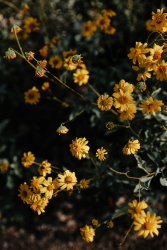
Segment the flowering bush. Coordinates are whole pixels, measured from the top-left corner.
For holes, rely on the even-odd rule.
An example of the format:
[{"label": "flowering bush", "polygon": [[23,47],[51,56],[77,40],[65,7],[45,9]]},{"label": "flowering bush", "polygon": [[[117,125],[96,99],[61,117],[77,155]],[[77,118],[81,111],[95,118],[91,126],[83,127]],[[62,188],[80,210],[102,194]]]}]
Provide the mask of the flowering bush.
[{"label": "flowering bush", "polygon": [[[167,158],[166,154],[167,146],[167,117],[166,98],[167,64],[166,60],[167,44],[167,14],[163,8],[152,11],[146,24],[147,29],[152,33],[143,38],[144,42],[134,41],[133,47],[129,44],[117,44],[121,28],[118,24],[117,7],[109,8],[99,4],[97,9],[91,8],[91,11],[80,16],[72,16],[75,27],[68,35],[65,30],[71,30],[66,15],[62,21],[58,15],[56,24],[54,18],[54,11],[49,7],[41,5],[40,19],[32,16],[31,7],[26,2],[20,7],[7,3],[8,7],[16,8],[18,13],[15,17],[11,28],[7,30],[6,41],[3,60],[11,60],[3,66],[9,69],[13,77],[16,97],[12,92],[13,87],[7,86],[10,90],[10,101],[19,114],[20,123],[18,129],[17,136],[8,141],[14,145],[9,158],[7,158],[8,152],[6,146],[2,151],[3,155],[0,166],[9,189],[13,173],[21,183],[17,186],[19,198],[39,215],[47,210],[50,200],[62,195],[66,192],[71,196],[78,192],[84,194],[83,189],[93,189],[98,194],[99,190],[109,190],[115,193],[115,199],[119,200],[122,192],[127,196],[121,206],[112,205],[112,210],[80,228],[81,238],[87,242],[92,242],[96,236],[96,231],[103,225],[112,229],[117,222],[117,218],[126,215],[132,221],[128,234],[132,228],[144,237],[158,235],[163,221],[167,221],[163,211],[155,209],[154,196],[156,191],[158,203],[162,203],[162,193],[156,188],[154,181],[158,181],[159,186],[167,187]],[[13,109],[7,117],[13,118]],[[7,130],[8,119],[1,124],[6,126]],[[123,52],[125,46],[128,46],[127,53]],[[51,0],[51,5],[56,6],[55,2]],[[8,80],[8,73],[3,77]],[[78,9],[76,0],[74,8]],[[120,244],[124,242],[127,235],[125,236]],[[119,51],[119,45],[123,48]],[[128,63],[132,60],[132,66]],[[65,27],[62,32],[63,23]],[[2,213],[6,210],[4,206]]]}]

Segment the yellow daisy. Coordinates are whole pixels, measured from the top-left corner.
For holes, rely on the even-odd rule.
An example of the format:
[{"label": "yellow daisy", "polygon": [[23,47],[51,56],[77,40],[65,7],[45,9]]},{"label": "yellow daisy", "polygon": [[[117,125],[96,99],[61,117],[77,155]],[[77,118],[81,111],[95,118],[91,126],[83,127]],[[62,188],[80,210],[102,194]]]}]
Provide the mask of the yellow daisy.
[{"label": "yellow daisy", "polygon": [[57,178],[59,185],[59,186],[61,190],[66,189],[68,190],[66,191],[72,190],[74,185],[76,185],[77,181],[77,179],[74,172],[69,172],[71,171],[67,170],[62,174],[58,174],[58,180]]},{"label": "yellow daisy", "polygon": [[151,25],[154,25],[156,31],[165,32],[167,31],[167,13],[163,13],[163,7],[160,11],[160,9],[157,9],[157,13],[152,12],[152,20]]},{"label": "yellow daisy", "polygon": [[24,21],[24,26],[23,27],[25,30],[25,32],[30,33],[30,32],[39,30],[40,23],[38,23],[37,19],[32,17],[27,17]]},{"label": "yellow daisy", "polygon": [[38,189],[40,189],[40,193],[44,193],[46,198],[49,199],[51,199],[53,195],[53,191],[55,188],[55,187],[52,181],[52,177],[48,177],[47,181],[45,178],[42,184],[44,185]]},{"label": "yellow daisy", "polygon": [[111,96],[110,98],[108,94],[106,94],[99,96],[99,97],[97,101],[97,104],[98,108],[102,110],[102,111],[106,111],[110,110],[113,104],[113,99]]},{"label": "yellow daisy", "polygon": [[7,171],[9,167],[9,163],[6,161],[2,161],[4,162],[0,162],[0,170],[5,171]]},{"label": "yellow daisy", "polygon": [[57,56],[54,56],[50,57],[49,62],[49,64],[52,68],[56,68],[57,69],[61,68],[63,63],[62,62],[62,61],[60,57],[56,55]]},{"label": "yellow daisy", "polygon": [[133,105],[129,105],[131,106],[127,108],[127,110],[120,112],[122,111],[118,111],[120,114],[120,119],[125,120],[132,120],[135,116],[136,111],[137,113],[136,108],[136,106],[132,104]]},{"label": "yellow daisy", "polygon": [[23,185],[22,183],[19,188],[19,192],[18,196],[23,200],[24,204],[25,202],[29,204],[29,199],[32,193],[30,189],[29,188],[29,187],[25,181]]},{"label": "yellow daisy", "polygon": [[133,64],[137,64],[136,63],[137,60],[139,64],[144,63],[142,62],[146,59],[146,55],[144,55],[150,51],[151,50],[145,47],[147,47],[147,43],[142,44],[141,42],[136,42],[136,45],[134,49],[134,47],[130,48],[130,53],[128,54],[128,58],[133,60]]},{"label": "yellow daisy", "polygon": [[22,158],[21,161],[22,165],[27,168],[28,168],[34,163],[35,159],[34,155],[29,151],[28,153],[24,153]]},{"label": "yellow daisy", "polygon": [[78,64],[73,63],[70,55],[69,57],[65,58],[64,63],[64,65],[63,65],[66,69],[67,70],[72,70],[76,69],[77,65]]},{"label": "yellow daisy", "polygon": [[94,22],[93,22],[89,20],[90,21],[86,21],[88,22],[84,24],[82,28],[82,34],[84,37],[88,37],[93,35],[97,28]]},{"label": "yellow daisy", "polygon": [[83,240],[87,242],[93,242],[93,241],[95,234],[95,230],[90,226],[86,225],[84,226],[86,227],[80,228],[80,232]]},{"label": "yellow daisy", "polygon": [[[30,208],[37,212],[39,216],[43,211],[43,213],[45,212],[45,208],[48,204],[48,199],[46,197],[42,197],[42,198],[39,196],[32,196],[32,200],[31,203]],[[34,202],[33,200],[34,198]]]},{"label": "yellow daisy", "polygon": [[114,98],[114,102],[113,105],[122,112],[122,111],[126,111],[133,103],[133,106],[135,102],[133,98],[130,94],[129,92],[126,92],[124,93],[121,88],[120,91],[115,93],[113,93]]},{"label": "yellow daisy", "polygon": [[85,137],[83,138],[77,138],[74,140],[72,140],[72,144],[69,145],[70,149],[71,152],[73,156],[74,156],[80,160],[81,158],[85,158],[88,153],[90,147],[88,146],[87,145],[88,142]]},{"label": "yellow daisy", "polygon": [[138,150],[139,148],[140,150],[140,144],[138,140],[133,140],[129,139],[128,143],[125,145],[122,151],[123,151],[123,154],[130,155],[131,154],[135,154]]},{"label": "yellow daisy", "polygon": [[89,71],[88,71],[85,69],[77,69],[75,73],[73,75],[74,83],[78,83],[79,86],[83,86],[81,85],[86,84],[88,83],[89,75]]},{"label": "yellow daisy", "polygon": [[155,26],[156,25],[152,24],[152,20],[150,19],[151,20],[147,20],[145,24],[146,25],[146,29],[149,31],[155,31]]},{"label": "yellow daisy", "polygon": [[157,100],[152,98],[151,96],[149,99],[145,101],[143,100],[142,100],[140,105],[139,103],[139,107],[143,108],[142,109],[142,113],[146,113],[147,114],[151,113],[152,115],[156,114],[154,113],[157,112],[161,111],[161,106],[165,105],[164,104],[161,100]]},{"label": "yellow daisy", "polygon": [[160,63],[158,63],[154,69],[154,75],[156,75],[156,79],[161,81],[166,80],[167,80],[167,61],[166,63],[163,59]]},{"label": "yellow daisy", "polygon": [[84,179],[82,179],[79,184],[81,189],[84,189],[89,187],[89,182],[91,181]]},{"label": "yellow daisy", "polygon": [[97,148],[96,156],[100,161],[104,161],[106,158],[104,155],[109,153],[102,147],[98,149]]},{"label": "yellow daisy", "polygon": [[104,16],[110,16],[108,17],[116,16],[116,14],[113,10],[109,9],[103,9],[102,12]]},{"label": "yellow daisy", "polygon": [[24,93],[25,95],[25,102],[28,103],[33,104],[37,104],[38,101],[39,103],[40,93],[39,94],[38,89],[34,86],[33,85],[32,89],[31,89]]},{"label": "yellow daisy", "polygon": [[107,17],[109,16],[105,16],[99,15],[95,22],[97,27],[98,27],[102,30],[105,30],[110,24],[110,20],[111,22],[110,18]]},{"label": "yellow daisy", "polygon": [[119,92],[120,90],[121,89],[124,93],[128,91],[130,93],[132,93],[133,92],[135,87],[134,86],[134,85],[127,82],[126,83],[124,79],[123,79],[121,80],[120,80],[119,84],[115,84],[114,88],[114,92]]},{"label": "yellow daisy", "polygon": [[139,71],[139,73],[137,77],[137,79],[139,82],[142,78],[145,82],[147,79],[147,78],[151,78],[151,73],[148,72],[153,70],[154,69],[147,67],[146,63],[142,63],[138,66],[134,66],[133,64],[132,69],[136,70],[134,71]]},{"label": "yellow daisy", "polygon": [[112,35],[116,32],[116,28],[115,28],[112,26],[108,26],[105,30],[104,28],[104,33],[107,34]]},{"label": "yellow daisy", "polygon": [[50,174],[52,170],[51,168],[51,164],[46,160],[44,160],[44,162],[43,160],[41,164],[39,164],[38,171],[40,175],[46,176],[46,174]]},{"label": "yellow daisy", "polygon": [[140,202],[136,201],[138,200],[133,200],[133,201],[128,203],[128,205],[130,208],[129,210],[128,208],[128,213],[132,214],[131,215],[131,218],[134,218],[135,215],[144,215],[144,208],[145,210],[148,206],[147,203],[143,200]]}]

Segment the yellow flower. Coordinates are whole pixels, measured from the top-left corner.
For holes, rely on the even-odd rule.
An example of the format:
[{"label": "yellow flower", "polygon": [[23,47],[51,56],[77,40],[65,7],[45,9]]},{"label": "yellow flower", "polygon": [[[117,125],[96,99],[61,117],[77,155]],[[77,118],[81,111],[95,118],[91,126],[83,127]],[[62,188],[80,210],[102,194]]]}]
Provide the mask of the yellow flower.
[{"label": "yellow flower", "polygon": [[9,163],[7,161],[4,161],[0,162],[0,170],[5,171],[7,171],[9,167]]},{"label": "yellow flower", "polygon": [[115,126],[114,123],[109,121],[109,122],[106,123],[106,127],[108,130],[112,130]]},{"label": "yellow flower", "polygon": [[132,59],[134,65],[135,63],[136,65],[136,60],[137,60],[139,64],[143,63],[143,62],[146,58],[146,56],[144,54],[148,53],[151,50],[145,47],[147,47],[147,43],[142,44],[141,42],[136,42],[136,45],[134,49],[134,47],[130,48],[130,53],[128,54],[128,58],[131,59]]},{"label": "yellow flower", "polygon": [[106,158],[104,155],[109,153],[102,147],[98,149],[97,148],[96,156],[100,161],[104,161]]},{"label": "yellow flower", "polygon": [[110,24],[110,20],[111,22],[110,18],[107,17],[109,16],[105,16],[99,15],[95,22],[98,28],[99,27],[101,30],[105,30]]},{"label": "yellow flower", "polygon": [[141,104],[139,104],[139,107],[143,108],[142,109],[142,113],[146,113],[147,114],[151,113],[152,115],[156,114],[154,113],[157,112],[161,111],[161,106],[165,105],[164,104],[161,100],[157,100],[152,98],[151,96],[148,100],[144,101],[145,100],[141,101]]},{"label": "yellow flower", "polygon": [[43,91],[44,89],[44,91],[48,89],[50,86],[49,82],[44,82],[42,86],[41,87]]},{"label": "yellow flower", "polygon": [[75,55],[77,51],[75,50],[69,49],[71,50],[65,51],[63,53],[63,57],[65,58],[70,55]]},{"label": "yellow flower", "polygon": [[29,199],[32,193],[30,189],[29,188],[29,187],[25,181],[23,185],[22,183],[19,188],[19,192],[18,196],[23,200],[24,204],[25,202],[29,204]]},{"label": "yellow flower", "polygon": [[9,48],[8,51],[5,52],[5,56],[2,57],[5,58],[6,58],[10,60],[11,59],[12,59],[16,58],[16,54],[13,50]]},{"label": "yellow flower", "polygon": [[158,62],[161,58],[161,56],[163,52],[163,45],[161,46],[158,45],[154,43],[154,44],[153,48],[150,48],[150,56],[148,56],[146,60],[147,60],[148,63],[149,61],[153,63],[154,63]]},{"label": "yellow flower", "polygon": [[[45,208],[48,204],[48,199],[46,197],[42,197],[42,198],[39,196],[32,196],[32,199],[30,208],[37,212],[39,216],[42,212],[45,212],[44,208],[45,210]],[[33,200],[34,198],[34,202]]]},{"label": "yellow flower", "polygon": [[145,82],[147,79],[147,78],[151,78],[151,73],[148,72],[152,70],[151,68],[147,68],[145,63],[141,63],[139,66],[138,68],[138,66],[134,66],[133,64],[132,68],[136,71],[139,71],[139,73],[137,77],[137,79],[139,82],[142,78]]},{"label": "yellow flower", "polygon": [[43,47],[43,48],[39,50],[40,55],[44,57],[47,56],[48,52],[48,46],[46,45],[44,46]]},{"label": "yellow flower", "polygon": [[141,202],[137,202],[137,200],[133,200],[133,201],[128,203],[128,205],[130,208],[129,210],[128,208],[128,213],[132,214],[131,215],[131,218],[134,218],[135,215],[144,215],[145,211],[144,213],[144,208],[145,210],[148,206],[147,204],[143,199]]},{"label": "yellow flower", "polygon": [[98,220],[94,219],[92,221],[92,225],[97,226],[98,226],[99,223]]},{"label": "yellow flower", "polygon": [[80,160],[81,158],[85,158],[88,153],[90,147],[86,145],[88,142],[85,137],[83,138],[77,138],[74,140],[72,140],[72,144],[69,145],[70,149],[71,152],[73,156],[74,156]]},{"label": "yellow flower", "polygon": [[62,174],[58,174],[58,178],[57,181],[58,179],[60,189],[62,190],[66,188],[68,190],[66,191],[72,190],[74,185],[76,185],[77,181],[77,179],[74,172],[69,172],[71,171],[67,170]]},{"label": "yellow flower", "polygon": [[39,30],[40,23],[38,23],[37,19],[32,17],[29,17],[25,19],[24,22],[24,26],[23,26],[26,32],[29,33],[33,31],[35,31]]},{"label": "yellow flower", "polygon": [[113,10],[109,9],[106,9],[102,10],[103,15],[106,16],[113,17],[111,16],[116,16],[116,14]]},{"label": "yellow flower", "polygon": [[62,134],[66,134],[69,130],[69,129],[61,124],[60,126],[56,131],[59,135]]},{"label": "yellow flower", "polygon": [[116,28],[115,28],[112,26],[108,26],[105,30],[104,28],[104,33],[107,34],[112,35],[116,32]]},{"label": "yellow flower", "polygon": [[150,19],[146,21],[145,26],[146,24],[146,29],[149,31],[155,31],[155,26],[156,25],[152,24],[152,20]]},{"label": "yellow flower", "polygon": [[122,151],[123,151],[123,154],[130,155],[131,154],[135,154],[138,150],[139,148],[140,150],[140,144],[138,140],[133,140],[129,139],[128,143],[125,145]]},{"label": "yellow flower", "polygon": [[35,76],[39,78],[43,77],[46,71],[47,70],[45,70],[39,66],[36,67]]},{"label": "yellow flower", "polygon": [[25,95],[25,102],[28,103],[33,104],[37,104],[38,101],[39,103],[40,93],[39,94],[38,89],[34,86],[33,85],[32,89],[31,89],[24,93]]},{"label": "yellow flower", "polygon": [[56,55],[57,56],[53,56],[49,59],[49,63],[52,68],[56,68],[57,69],[61,68],[63,63],[62,62],[61,58],[60,57]]},{"label": "yellow flower", "polygon": [[121,89],[124,93],[128,91],[130,93],[132,93],[134,90],[134,85],[127,82],[126,83],[124,79],[123,79],[121,80],[120,80],[119,84],[115,84],[114,88],[114,92],[119,92],[120,90]]},{"label": "yellow flower", "polygon": [[98,108],[102,110],[103,111],[107,111],[111,109],[113,103],[113,99],[111,96],[110,98],[108,94],[105,94],[100,96],[99,97],[97,101]]},{"label": "yellow flower", "polygon": [[135,116],[136,111],[137,113],[136,108],[136,106],[132,104],[133,105],[129,105],[131,106],[126,109],[128,110],[122,111],[118,111],[120,114],[120,119],[125,120],[132,120]]},{"label": "yellow flower", "polygon": [[163,222],[163,221],[160,216],[156,216],[156,213],[150,214],[149,210],[148,212],[143,214],[139,216],[135,215],[134,222],[133,221],[134,226],[134,230],[137,231],[138,231],[138,235],[142,235],[145,239],[150,233],[151,237],[154,237],[154,234],[158,236],[159,233],[157,229],[162,227],[160,226],[162,225],[158,225]]},{"label": "yellow flower", "polygon": [[34,54],[36,53],[29,51],[31,52],[25,52],[25,56],[28,61],[35,59],[34,58]]},{"label": "yellow flower", "polygon": [[77,65],[78,64],[73,63],[71,59],[71,56],[70,56],[66,58],[65,57],[64,66],[66,69],[67,70],[72,70],[76,69]]},{"label": "yellow flower", "polygon": [[42,183],[44,187],[40,187],[39,190],[40,188],[40,193],[44,193],[46,198],[49,199],[51,199],[53,195],[53,191],[55,188],[55,187],[52,181],[52,177],[48,177],[47,181],[45,178],[43,182],[44,183]]},{"label": "yellow flower", "polygon": [[20,10],[23,14],[27,12],[28,9],[29,11],[29,7],[27,3],[23,3],[22,1]]},{"label": "yellow flower", "polygon": [[50,174],[52,170],[50,166],[52,165],[46,160],[44,160],[44,162],[43,160],[41,164],[39,164],[38,171],[40,175],[46,176],[46,174]]},{"label": "yellow flower", "polygon": [[157,9],[157,13],[152,12],[152,20],[151,25],[154,25],[156,31],[165,32],[167,31],[167,13],[164,13],[163,15],[163,8],[160,10],[161,9]]},{"label": "yellow flower", "polygon": [[114,102],[113,105],[122,112],[122,111],[126,111],[133,103],[133,106],[135,102],[134,102],[133,98],[130,94],[129,92],[125,92],[125,94],[122,90],[121,88],[119,92],[113,93],[114,98]]},{"label": "yellow flower", "polygon": [[74,83],[78,83],[79,86],[83,86],[81,85],[86,84],[88,83],[89,75],[89,71],[88,71],[85,69],[77,69],[75,73],[73,75]]},{"label": "yellow flower", "polygon": [[84,37],[88,37],[93,35],[97,28],[94,22],[93,22],[89,20],[88,22],[83,25],[82,30],[82,34]]},{"label": "yellow flower", "polygon": [[28,153],[24,153],[22,158],[21,161],[22,165],[27,168],[28,168],[34,163],[35,159],[34,155],[29,151]]},{"label": "yellow flower", "polygon": [[45,179],[43,176],[38,177],[34,176],[33,175],[33,179],[31,181],[30,188],[32,188],[35,193],[39,193],[37,192],[39,191],[41,187],[44,187],[42,185]]},{"label": "yellow flower", "polygon": [[43,69],[46,68],[47,62],[47,60],[45,59],[43,60],[41,60],[37,61],[37,66],[38,66]]},{"label": "yellow flower", "polygon": [[85,240],[87,242],[93,242],[93,238],[95,235],[95,231],[91,226],[85,225],[85,227],[81,228],[80,227],[80,232],[83,240]]},{"label": "yellow flower", "polygon": [[167,80],[167,61],[166,63],[163,59],[159,64],[158,63],[154,69],[154,75],[156,75],[156,79],[161,81],[166,80]]},{"label": "yellow flower", "polygon": [[109,221],[108,223],[107,221],[107,227],[109,228],[113,228],[114,226],[114,222],[113,221]]},{"label": "yellow flower", "polygon": [[90,187],[89,186],[89,182],[91,181],[84,179],[82,179],[79,184],[80,184],[80,188],[83,189]]}]

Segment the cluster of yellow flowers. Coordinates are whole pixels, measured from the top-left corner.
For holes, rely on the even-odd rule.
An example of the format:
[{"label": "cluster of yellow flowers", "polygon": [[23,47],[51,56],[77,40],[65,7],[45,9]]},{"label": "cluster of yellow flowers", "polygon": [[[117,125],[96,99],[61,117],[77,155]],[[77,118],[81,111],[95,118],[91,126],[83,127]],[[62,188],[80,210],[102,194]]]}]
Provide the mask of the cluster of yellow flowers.
[{"label": "cluster of yellow flowers", "polygon": [[82,35],[85,37],[89,37],[93,35],[98,28],[101,30],[103,30],[105,34],[108,34],[113,35],[116,31],[116,29],[112,26],[110,25],[111,21],[111,17],[115,16],[116,14],[113,10],[109,9],[105,9],[100,13],[99,13],[97,18],[93,21],[90,21],[90,20],[85,23],[82,28]]}]

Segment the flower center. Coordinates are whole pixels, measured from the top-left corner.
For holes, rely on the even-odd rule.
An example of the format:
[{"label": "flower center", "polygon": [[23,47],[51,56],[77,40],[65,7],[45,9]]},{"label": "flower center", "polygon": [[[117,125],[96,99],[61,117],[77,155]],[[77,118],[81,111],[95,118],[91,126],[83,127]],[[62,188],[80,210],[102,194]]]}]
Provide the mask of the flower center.
[{"label": "flower center", "polygon": [[158,52],[156,52],[153,57],[154,60],[157,60],[161,58],[161,54]]},{"label": "flower center", "polygon": [[159,70],[162,74],[166,73],[167,69],[165,66],[161,66],[159,69]]},{"label": "flower center", "polygon": [[54,184],[53,186],[52,184],[48,186],[47,189],[48,191],[52,191],[54,188]]},{"label": "flower center", "polygon": [[154,105],[153,104],[149,104],[148,107],[149,110],[154,110]]},{"label": "flower center", "polygon": [[81,81],[84,79],[84,75],[83,74],[79,74],[81,75],[78,75],[78,80]]},{"label": "flower center", "polygon": [[90,29],[89,25],[88,27],[87,25],[85,28],[86,31],[89,31]]},{"label": "flower center", "polygon": [[124,104],[128,103],[128,100],[126,96],[122,96],[119,98],[119,102],[122,104]]},{"label": "flower center", "polygon": [[107,106],[108,104],[106,100],[102,100],[101,103],[102,106]]},{"label": "flower center", "polygon": [[71,183],[72,181],[72,177],[70,176],[66,176],[64,181],[66,182],[64,183]]},{"label": "flower center", "polygon": [[151,230],[153,228],[153,224],[150,222],[146,222],[144,225],[145,229],[147,230]]},{"label": "flower center", "polygon": [[136,57],[140,55],[141,53],[141,49],[135,49],[134,54]]},{"label": "flower center", "polygon": [[73,150],[76,152],[80,152],[81,150],[81,145],[77,143],[76,142],[73,146]]},{"label": "flower center", "polygon": [[27,196],[27,191],[24,190],[22,193],[22,195],[25,199]]},{"label": "flower center", "polygon": [[29,93],[28,98],[32,100],[33,100],[35,95],[33,94],[35,93]]},{"label": "flower center", "polygon": [[105,20],[103,18],[100,22],[100,25],[104,25],[105,24]]},{"label": "flower center", "polygon": [[137,214],[139,214],[141,212],[141,208],[138,206],[137,205],[134,209]]},{"label": "flower center", "polygon": [[160,24],[162,21],[161,17],[156,17],[155,22],[158,24]]}]

